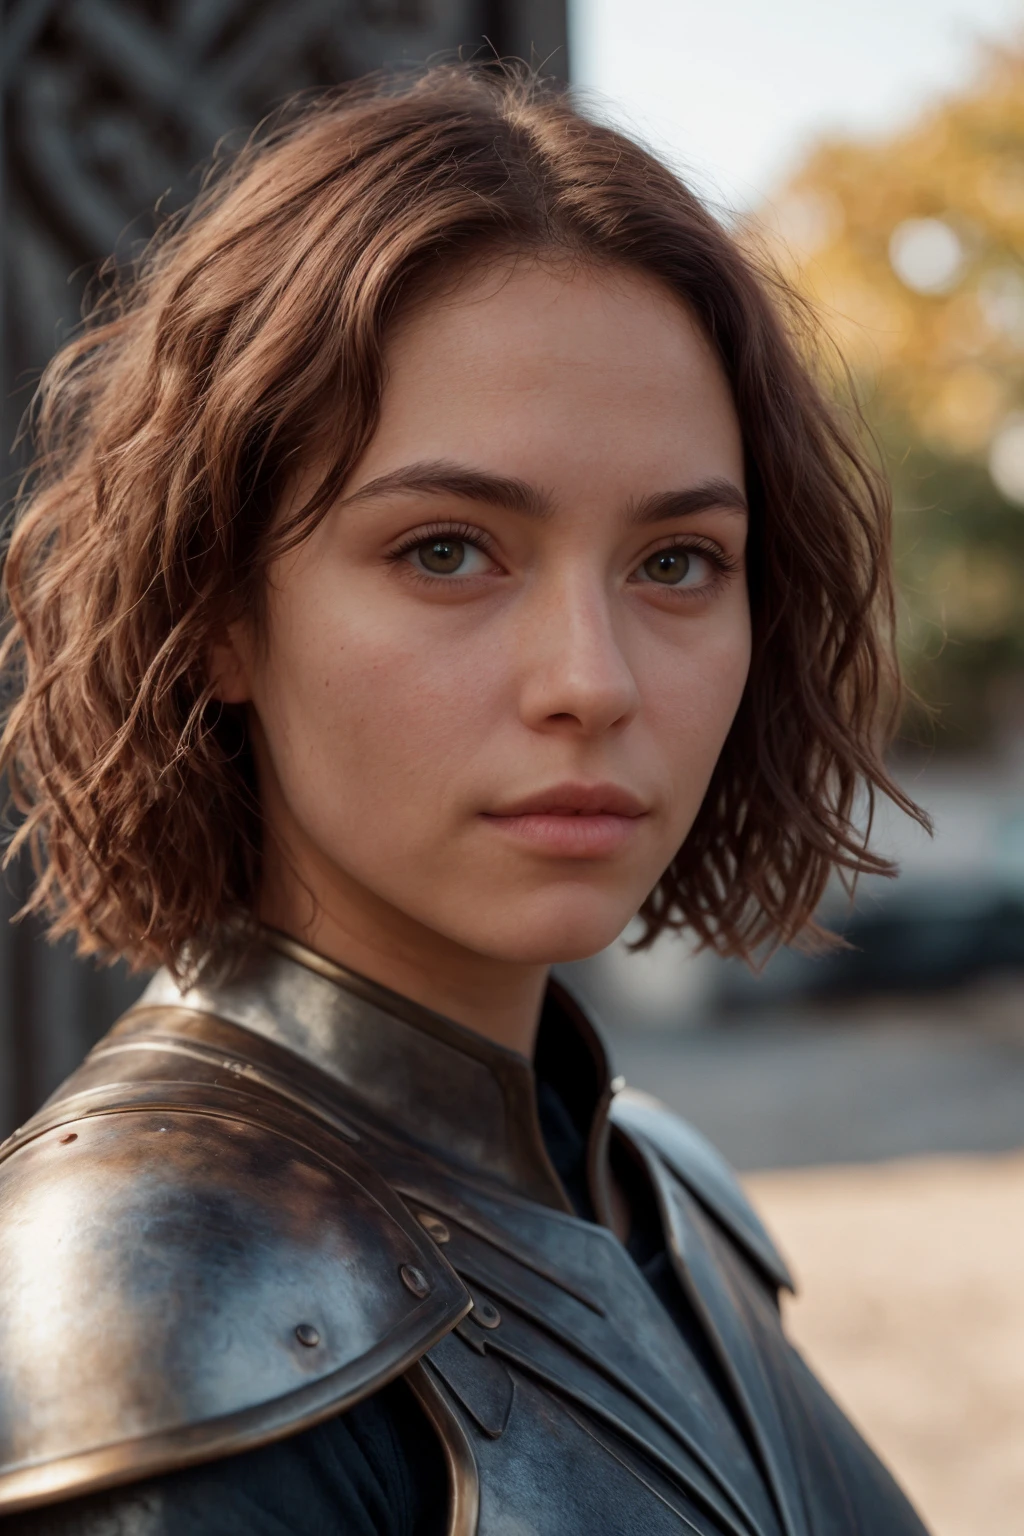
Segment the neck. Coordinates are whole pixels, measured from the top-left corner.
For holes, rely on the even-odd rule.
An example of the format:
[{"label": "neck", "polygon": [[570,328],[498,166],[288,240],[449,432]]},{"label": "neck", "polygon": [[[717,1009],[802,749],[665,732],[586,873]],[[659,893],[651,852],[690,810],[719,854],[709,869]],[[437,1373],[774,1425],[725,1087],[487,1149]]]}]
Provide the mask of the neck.
[{"label": "neck", "polygon": [[532,1059],[549,966],[511,963],[472,951],[405,915],[332,865],[327,868],[316,851],[302,846],[304,840],[288,836],[289,857],[282,856],[277,840],[267,839],[259,914],[261,922],[286,934],[321,955],[471,1029],[492,1042]]}]

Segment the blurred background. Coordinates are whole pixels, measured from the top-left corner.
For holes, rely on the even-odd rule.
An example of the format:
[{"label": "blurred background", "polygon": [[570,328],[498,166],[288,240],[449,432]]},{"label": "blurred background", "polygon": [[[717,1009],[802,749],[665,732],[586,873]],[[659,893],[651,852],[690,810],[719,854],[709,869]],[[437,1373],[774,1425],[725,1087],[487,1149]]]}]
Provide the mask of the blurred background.
[{"label": "blurred background", "polygon": [[[905,1481],[938,1536],[1018,1534],[1024,1505],[1024,900],[1024,0],[891,0],[884,6],[809,0],[517,0],[4,0],[3,444],[9,445],[40,368],[77,316],[85,283],[108,253],[129,254],[152,227],[152,208],[185,200],[215,142],[240,136],[291,91],[351,77],[383,63],[483,47],[539,61],[580,90],[591,112],[617,122],[672,162],[744,238],[771,255],[813,302],[847,359],[894,485],[903,658],[914,692],[894,755],[895,773],[936,820],[933,841],[882,809],[873,841],[901,859],[901,878],[827,896],[824,915],[849,946],[817,959],[782,951],[758,975],[669,939],[638,955],[623,942],[568,974],[606,1026],[620,1070],[692,1118],[742,1170],[804,1283],[790,1326],[829,1384]],[[25,871],[14,869],[0,893],[0,1135],[28,1116],[140,988],[140,982],[46,947],[30,924],[8,925],[23,896]]]}]

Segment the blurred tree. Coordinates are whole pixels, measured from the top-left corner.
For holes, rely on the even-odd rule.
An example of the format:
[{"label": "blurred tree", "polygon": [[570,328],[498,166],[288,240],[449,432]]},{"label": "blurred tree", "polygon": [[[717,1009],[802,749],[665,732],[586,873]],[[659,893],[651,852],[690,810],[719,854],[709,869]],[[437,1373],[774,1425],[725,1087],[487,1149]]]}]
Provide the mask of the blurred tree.
[{"label": "blurred tree", "polygon": [[[1024,47],[1019,50],[986,50],[972,87],[940,104],[909,128],[883,141],[823,141],[758,220],[805,293],[814,301],[851,365],[869,421],[880,440],[896,493],[898,567],[904,605],[902,645],[912,685],[937,716],[936,745],[978,748],[1024,732]],[[912,707],[907,732],[920,740],[925,723]]]}]

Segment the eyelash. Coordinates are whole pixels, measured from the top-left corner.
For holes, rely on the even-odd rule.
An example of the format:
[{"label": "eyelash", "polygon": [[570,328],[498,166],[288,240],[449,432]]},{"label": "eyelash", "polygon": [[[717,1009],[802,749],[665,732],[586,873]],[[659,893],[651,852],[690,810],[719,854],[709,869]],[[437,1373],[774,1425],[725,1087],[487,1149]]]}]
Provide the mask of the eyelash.
[{"label": "eyelash", "polygon": [[[477,527],[465,524],[438,523],[424,527],[407,536],[398,546],[388,552],[386,557],[389,562],[396,562],[415,549],[436,539],[450,539],[468,544],[486,554],[490,554],[494,547],[494,541]],[[451,578],[436,578],[443,581]]]},{"label": "eyelash", "polygon": [[[478,527],[466,524],[436,523],[416,530],[387,553],[386,558],[389,564],[396,564],[412,551],[434,539],[451,539],[468,544],[489,556],[494,548],[494,541]],[[646,560],[667,549],[678,549],[695,552],[704,556],[715,567],[717,574],[715,584],[740,569],[742,561],[727,554],[713,541],[700,536],[694,536],[683,539],[668,538],[644,555]],[[412,579],[432,584],[451,584],[457,577],[433,576],[426,572],[409,570]],[[692,592],[690,596],[697,596],[700,592]]]},{"label": "eyelash", "polygon": [[723,578],[736,572],[742,567],[742,560],[728,554],[715,542],[702,536],[697,535],[681,538],[668,537],[645,555],[641,564],[663,551],[679,549],[688,552],[695,552],[705,557],[716,569],[719,578]]}]

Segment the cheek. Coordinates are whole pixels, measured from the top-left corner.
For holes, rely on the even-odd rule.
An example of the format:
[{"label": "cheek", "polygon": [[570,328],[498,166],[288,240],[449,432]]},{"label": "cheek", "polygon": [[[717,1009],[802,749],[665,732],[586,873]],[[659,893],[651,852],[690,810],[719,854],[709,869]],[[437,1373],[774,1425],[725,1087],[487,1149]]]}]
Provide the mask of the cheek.
[{"label": "cheek", "polygon": [[331,603],[309,602],[277,624],[274,667],[260,710],[275,766],[287,798],[305,821],[358,830],[369,814],[385,812],[389,823],[414,820],[424,801],[442,800],[487,733],[482,727],[502,689],[499,655],[442,632],[432,636],[430,626],[402,624],[402,605],[360,604],[357,594],[332,593]]},{"label": "cheek", "polygon": [[751,648],[749,619],[745,606],[726,623],[705,628],[688,646],[652,657],[647,677],[641,685],[650,732],[669,784],[677,819],[685,823],[695,815],[727,736],[742,697],[749,671]]}]

